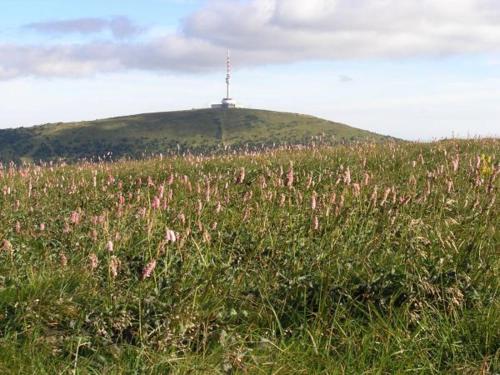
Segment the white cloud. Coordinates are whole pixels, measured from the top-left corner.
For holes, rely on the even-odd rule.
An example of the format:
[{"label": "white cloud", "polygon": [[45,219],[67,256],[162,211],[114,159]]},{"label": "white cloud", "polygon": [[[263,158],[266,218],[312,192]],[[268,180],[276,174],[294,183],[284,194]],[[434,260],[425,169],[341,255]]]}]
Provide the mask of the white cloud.
[{"label": "white cloud", "polygon": [[287,55],[289,59],[326,59],[388,57],[405,57],[480,52],[500,48],[500,2],[489,0],[322,0],[255,0],[248,2],[233,2],[225,1],[213,3],[192,15],[184,24],[184,32],[189,36],[208,40],[217,45],[226,44],[234,48],[257,51],[272,49],[273,54]]},{"label": "white cloud", "polygon": [[[21,76],[76,76],[102,72],[135,69],[141,70],[198,72],[220,66],[222,52],[228,47],[236,51],[235,65],[246,66],[314,60],[389,58],[394,59],[462,54],[487,53],[500,50],[500,1],[494,0],[251,0],[244,1],[225,0],[213,0],[183,21],[178,32],[134,42],[92,42],[76,45],[55,45],[47,47],[10,45],[0,45],[0,80]],[[97,26],[90,21],[72,20],[39,27],[71,32]],[[98,28],[113,26],[98,24]]]}]

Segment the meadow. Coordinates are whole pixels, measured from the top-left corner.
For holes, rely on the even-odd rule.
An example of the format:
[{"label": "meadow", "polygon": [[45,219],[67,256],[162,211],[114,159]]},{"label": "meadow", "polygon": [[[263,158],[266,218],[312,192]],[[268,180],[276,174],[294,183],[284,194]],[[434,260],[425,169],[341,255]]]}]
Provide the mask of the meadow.
[{"label": "meadow", "polygon": [[326,147],[306,147],[214,156],[175,156],[141,161],[5,166],[0,171],[0,373],[53,374],[197,373],[298,374],[442,374],[491,374],[500,373],[500,346],[498,201],[500,140],[494,139],[420,143],[371,143]]}]

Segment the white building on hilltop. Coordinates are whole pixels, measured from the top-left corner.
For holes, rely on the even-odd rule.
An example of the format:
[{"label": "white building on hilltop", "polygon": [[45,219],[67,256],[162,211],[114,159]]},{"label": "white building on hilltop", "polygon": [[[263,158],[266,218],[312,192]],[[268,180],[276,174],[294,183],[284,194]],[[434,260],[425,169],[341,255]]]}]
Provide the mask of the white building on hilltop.
[{"label": "white building on hilltop", "polygon": [[230,91],[231,69],[231,62],[229,50],[228,49],[226,64],[227,69],[226,80],[226,97],[222,99],[221,103],[219,104],[213,104],[210,108],[217,109],[223,109],[236,108],[237,106],[237,102],[233,99],[230,96]]}]

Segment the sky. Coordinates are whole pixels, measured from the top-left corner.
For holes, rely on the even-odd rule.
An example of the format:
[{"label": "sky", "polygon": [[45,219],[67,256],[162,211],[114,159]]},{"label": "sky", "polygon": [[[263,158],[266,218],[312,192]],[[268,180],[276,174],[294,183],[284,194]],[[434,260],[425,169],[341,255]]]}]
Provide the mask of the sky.
[{"label": "sky", "polygon": [[54,122],[87,120],[139,113],[200,108],[219,102],[225,93],[225,60],[227,48],[231,50],[233,70],[232,95],[243,107],[305,113],[380,133],[411,140],[430,140],[451,137],[500,136],[500,0],[92,0],[78,1],[56,0],[0,0],[0,129]]}]

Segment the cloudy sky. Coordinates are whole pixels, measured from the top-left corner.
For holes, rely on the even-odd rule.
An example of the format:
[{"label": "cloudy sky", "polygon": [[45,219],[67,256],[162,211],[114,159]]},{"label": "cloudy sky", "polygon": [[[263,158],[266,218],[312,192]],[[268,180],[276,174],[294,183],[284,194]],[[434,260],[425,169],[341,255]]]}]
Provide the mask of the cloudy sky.
[{"label": "cloudy sky", "polygon": [[61,0],[1,0],[0,25],[0,127],[4,128],[62,121],[85,120],[128,114],[205,107],[220,100],[224,93],[225,50],[231,48],[234,68],[233,96],[247,107],[307,113],[359,127],[408,139],[427,140],[453,136],[500,136],[500,0],[98,0],[73,1]]}]

